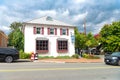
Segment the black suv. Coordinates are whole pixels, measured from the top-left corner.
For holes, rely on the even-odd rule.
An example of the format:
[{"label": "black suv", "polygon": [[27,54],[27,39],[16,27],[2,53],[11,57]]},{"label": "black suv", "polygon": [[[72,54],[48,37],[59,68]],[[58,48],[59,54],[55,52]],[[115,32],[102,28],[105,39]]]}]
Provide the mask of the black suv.
[{"label": "black suv", "polygon": [[114,52],[111,54],[109,53],[105,54],[104,62],[107,64],[119,65],[120,67],[120,52]]},{"label": "black suv", "polygon": [[0,61],[4,61],[8,63],[10,63],[15,60],[19,59],[19,52],[14,48],[0,48]]}]

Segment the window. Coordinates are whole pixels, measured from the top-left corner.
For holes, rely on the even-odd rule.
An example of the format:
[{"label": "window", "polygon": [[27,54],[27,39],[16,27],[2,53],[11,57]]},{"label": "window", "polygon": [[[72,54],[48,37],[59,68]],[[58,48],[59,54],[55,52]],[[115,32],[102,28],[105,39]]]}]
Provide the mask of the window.
[{"label": "window", "polygon": [[57,28],[48,28],[48,35],[57,35]]},{"label": "window", "polygon": [[48,16],[46,18],[47,21],[53,21],[52,17]]},{"label": "window", "polygon": [[44,27],[33,27],[33,33],[36,34],[44,34]]},{"label": "window", "polygon": [[48,52],[48,40],[36,40],[36,48],[37,52]]},{"label": "window", "polygon": [[50,28],[50,34],[54,35],[54,28]]},{"label": "window", "polygon": [[62,35],[66,35],[66,29],[62,29]]},{"label": "window", "polygon": [[66,40],[58,40],[57,43],[57,48],[58,52],[67,52],[68,50],[68,41]]},{"label": "window", "polygon": [[41,33],[41,28],[37,27],[36,29],[36,33],[39,34]]},{"label": "window", "polygon": [[60,28],[60,35],[69,35],[69,29],[67,28],[63,28],[65,29]]}]

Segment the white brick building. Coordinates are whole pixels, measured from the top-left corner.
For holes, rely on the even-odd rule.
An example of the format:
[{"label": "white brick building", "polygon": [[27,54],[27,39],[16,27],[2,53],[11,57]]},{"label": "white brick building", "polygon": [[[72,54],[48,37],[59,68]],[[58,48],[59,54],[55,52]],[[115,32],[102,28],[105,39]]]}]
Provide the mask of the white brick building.
[{"label": "white brick building", "polygon": [[69,24],[67,24],[63,22],[56,20],[51,17],[47,16],[46,16],[44,17],[43,17],[36,19],[26,22],[23,23],[24,39],[25,39],[24,42],[24,51],[28,53],[31,52],[37,53],[41,56],[55,56],[53,57],[60,56],[73,56],[71,55],[75,54],[74,37],[74,28],[76,27]]}]

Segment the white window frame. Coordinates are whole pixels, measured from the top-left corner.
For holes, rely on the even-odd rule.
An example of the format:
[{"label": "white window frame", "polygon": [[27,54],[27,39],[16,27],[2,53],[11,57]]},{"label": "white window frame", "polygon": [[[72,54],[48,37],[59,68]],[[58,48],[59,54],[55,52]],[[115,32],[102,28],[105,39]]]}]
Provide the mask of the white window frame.
[{"label": "white window frame", "polygon": [[62,35],[67,35],[67,29],[62,29]]},{"label": "white window frame", "polygon": [[54,35],[55,33],[55,28],[50,28],[50,35]]},{"label": "white window frame", "polygon": [[[41,33],[42,32],[41,29],[42,31],[41,27],[36,27],[36,34],[42,34]],[[39,32],[39,33],[38,33],[38,32]]]}]

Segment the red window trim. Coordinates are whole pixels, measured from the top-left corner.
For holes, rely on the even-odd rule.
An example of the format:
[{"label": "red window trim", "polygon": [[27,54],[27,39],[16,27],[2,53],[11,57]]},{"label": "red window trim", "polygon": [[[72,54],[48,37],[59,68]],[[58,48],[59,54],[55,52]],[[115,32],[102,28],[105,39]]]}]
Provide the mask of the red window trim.
[{"label": "red window trim", "polygon": [[44,27],[42,27],[42,34],[44,34]]},{"label": "red window trim", "polygon": [[37,53],[48,53],[49,50],[37,50],[36,49]]},{"label": "red window trim", "polygon": [[60,28],[60,35],[62,35],[62,28]]},{"label": "red window trim", "polygon": [[36,34],[36,27],[33,27],[33,34]]},{"label": "red window trim", "polygon": [[56,52],[61,53],[67,53],[69,51],[67,50],[59,50]]},{"label": "red window trim", "polygon": [[50,33],[50,28],[48,28],[48,36]]},{"label": "red window trim", "polygon": [[57,28],[55,28],[55,35],[57,35]]},{"label": "red window trim", "polygon": [[69,29],[67,27],[67,35],[69,35]]}]

